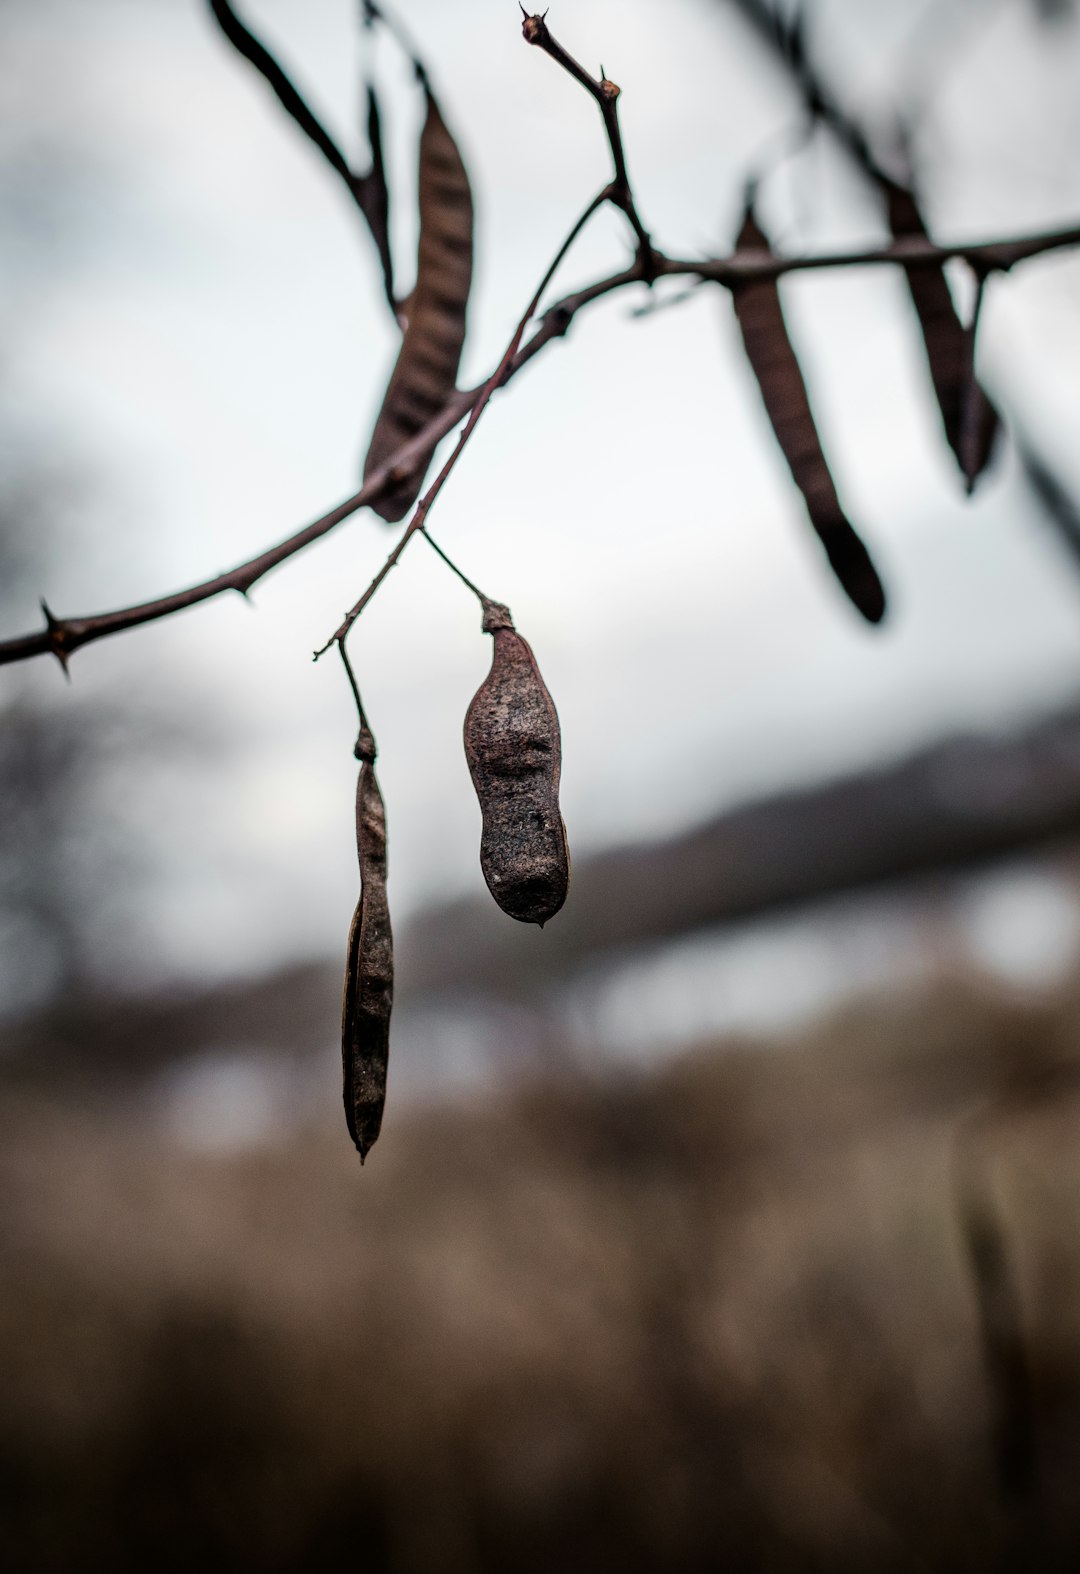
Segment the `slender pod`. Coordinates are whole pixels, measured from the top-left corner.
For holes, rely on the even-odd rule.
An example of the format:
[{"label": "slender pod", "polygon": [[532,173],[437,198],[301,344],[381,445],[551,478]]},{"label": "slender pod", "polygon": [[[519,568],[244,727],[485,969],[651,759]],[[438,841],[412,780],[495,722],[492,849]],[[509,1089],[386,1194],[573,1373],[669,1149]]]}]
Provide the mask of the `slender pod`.
[{"label": "slender pod", "polygon": [[357,840],[362,892],[350,928],[343,1005],[342,1038],[344,1101],[348,1131],[363,1161],[379,1135],[385,1101],[390,1021],[393,996],[393,944],[387,897],[387,845],[385,807],[375,774],[375,744],[369,729],[362,727],[355,751],[361,761],[356,800]]},{"label": "slender pod", "polygon": [[237,15],[230,0],[209,0],[210,10],[227,40],[262,76],[285,110],[308,137],[343,181],[365,219],[377,249],[383,273],[386,297],[391,307],[395,309],[395,303],[388,231],[388,194],[374,89],[368,88],[368,125],[372,149],[372,168],[364,174],[353,170],[332,137],[304,99],[282,66]]},{"label": "slender pod", "polygon": [[[733,290],[734,306],[748,360],[757,380],[776,438],[787,460],[793,478],[805,500],[809,518],[839,582],[859,612],[871,623],[880,623],[886,608],[885,591],[865,546],[843,512],[819,438],[799,363],[787,332],[777,286],[774,281],[755,281],[737,284]],[[768,251],[768,243],[748,205],[737,248]]]},{"label": "slender pod", "polygon": [[369,82],[366,89],[367,103],[367,132],[371,155],[371,171],[365,178],[366,184],[365,212],[377,247],[388,298],[394,305],[393,265],[389,239],[390,195],[384,155],[380,107],[374,86]]},{"label": "slender pod", "polygon": [[[947,440],[971,491],[989,462],[1000,421],[997,412],[973,375],[972,362],[977,318],[968,329],[959,319],[943,267],[921,267],[905,269],[910,296],[919,322],[931,377]],[[881,183],[886,202],[889,228],[894,238],[930,238],[913,192],[883,177]]]},{"label": "slender pod", "polygon": [[[403,310],[407,318],[403,339],[365,461],[365,477],[388,459],[442,409],[454,391],[464,339],[473,260],[473,206],[468,178],[458,147],[447,128],[434,98],[426,84],[427,112],[420,143],[419,195],[420,223],[417,283]],[[417,498],[431,453],[423,455],[403,477],[385,491],[373,506],[388,523],[402,519]]]},{"label": "slender pod", "polygon": [[494,637],[492,668],[469,706],[464,725],[465,752],[482,813],[481,868],[494,900],[508,915],[523,922],[543,924],[561,909],[567,894],[570,871],[567,837],[559,806],[561,739],[556,708],[541,676],[529,644],[516,632],[507,607],[485,600],[483,629]]}]

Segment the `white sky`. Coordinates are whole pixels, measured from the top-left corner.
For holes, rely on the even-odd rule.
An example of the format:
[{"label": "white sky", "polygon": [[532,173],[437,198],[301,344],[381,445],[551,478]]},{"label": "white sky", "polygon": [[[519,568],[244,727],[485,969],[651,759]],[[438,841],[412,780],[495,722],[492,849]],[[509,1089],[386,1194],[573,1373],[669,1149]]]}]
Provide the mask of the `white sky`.
[{"label": "white sky", "polygon": [[[677,828],[761,789],[844,770],[961,726],[1001,725],[1076,693],[1080,671],[1080,580],[1031,510],[1009,462],[969,506],[942,438],[902,280],[881,272],[792,279],[784,293],[841,493],[880,561],[895,611],[881,632],[866,631],[828,579],[740,355],[727,297],[716,291],[641,321],[625,295],[594,309],[496,401],[432,518],[432,532],[490,594],[509,602],[557,700],[564,731],[564,810],[575,851]],[[47,182],[28,205],[25,184],[9,179],[0,260],[7,278],[7,382],[25,411],[93,480],[66,508],[70,547],[50,564],[40,589],[59,612],[87,612],[162,593],[261,549],[352,491],[394,350],[370,246],[337,182],[217,32],[200,0],[9,0],[0,9],[4,156]],[[129,691],[175,696],[235,730],[236,747],[154,780],[117,771],[116,791],[135,824],[162,827],[163,882],[144,918],[147,967],[214,971],[340,949],[354,897],[352,707],[337,662],[309,660],[385,555],[394,536],[366,514],[255,589],[257,613],[230,598],[82,652],[70,693],[49,663],[0,676],[62,704]],[[609,172],[595,107],[551,62],[522,43],[512,0],[399,0],[466,152],[477,201],[479,250],[466,378],[489,368],[566,228]],[[644,215],[667,250],[724,249],[731,237],[741,178],[791,109],[782,79],[711,0],[563,0],[549,21],[572,52],[619,80],[629,161]],[[432,893],[480,887],[477,813],[460,744],[462,717],[490,659],[475,603],[420,543],[366,614],[353,642],[390,805],[395,911],[401,916]],[[942,237],[1023,231],[1080,215],[1078,32],[1036,33],[1018,0],[948,76],[925,128],[931,215]],[[1080,487],[1075,385],[1080,358],[1080,259],[1062,253],[990,285],[980,354],[986,369]],[[244,12],[285,55],[346,142],[356,122],[357,41],[348,0],[250,0]],[[785,168],[768,186],[768,211],[785,245],[810,248],[879,237],[876,214],[836,161],[820,150]],[[841,39],[856,100],[878,99],[928,7],[883,0],[819,0],[820,37]],[[418,108],[398,55],[378,46],[399,181],[409,182]],[[621,264],[629,248],[615,215],[603,215],[566,263],[558,292]],[[414,240],[402,201],[396,231],[403,284]],[[36,625],[31,600],[11,634]]]}]

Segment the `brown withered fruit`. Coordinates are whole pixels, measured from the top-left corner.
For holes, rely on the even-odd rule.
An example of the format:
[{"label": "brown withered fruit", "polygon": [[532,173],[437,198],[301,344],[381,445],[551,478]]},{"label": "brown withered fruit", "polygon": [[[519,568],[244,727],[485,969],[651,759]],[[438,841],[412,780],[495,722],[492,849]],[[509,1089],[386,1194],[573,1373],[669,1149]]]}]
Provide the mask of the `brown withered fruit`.
[{"label": "brown withered fruit", "polygon": [[343,1093],[348,1130],[363,1162],[379,1134],[385,1101],[389,1040],[389,1027],[393,996],[393,944],[387,897],[387,846],[385,807],[374,771],[375,747],[371,732],[362,728],[355,752],[361,762],[356,801],[357,841],[362,890],[350,930],[342,1016]]},{"label": "brown withered fruit", "polygon": [[[445,124],[435,98],[427,88],[427,113],[420,144],[419,197],[420,221],[417,285],[403,308],[407,318],[403,340],[365,460],[365,477],[369,476],[435,415],[454,391],[465,335],[473,263],[473,206],[468,177],[457,144]],[[430,451],[373,502],[374,509],[389,523],[402,519],[416,500],[431,456]]]},{"label": "brown withered fruit", "polygon": [[471,702],[464,723],[465,753],[483,816],[481,868],[492,896],[505,913],[520,921],[542,925],[559,911],[566,899],[570,874],[569,851],[558,798],[561,769],[561,740],[557,713],[528,643],[517,633],[507,607],[485,601],[483,629],[494,637],[492,669]]},{"label": "brown withered fruit", "polygon": [[[773,279],[737,283],[731,294],[748,361],[757,381],[773,430],[796,484],[803,496],[809,518],[832,570],[853,605],[872,625],[881,622],[887,608],[884,588],[865,545],[843,511],[817,431],[800,365],[787,331],[777,284]],[[769,251],[767,239],[755,220],[751,198],[748,202],[737,244],[739,250]]]}]

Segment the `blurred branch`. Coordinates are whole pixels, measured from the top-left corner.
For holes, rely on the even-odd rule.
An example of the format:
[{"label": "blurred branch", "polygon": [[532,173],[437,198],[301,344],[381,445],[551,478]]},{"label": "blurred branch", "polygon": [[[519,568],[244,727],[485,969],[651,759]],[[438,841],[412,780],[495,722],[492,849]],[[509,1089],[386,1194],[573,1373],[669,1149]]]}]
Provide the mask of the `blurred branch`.
[{"label": "blurred branch", "polygon": [[790,28],[765,0],[729,0],[781,65],[790,73],[811,117],[826,124],[859,165],[876,183],[885,184],[891,179],[877,162],[861,129],[839,106],[825,89],[822,81],[810,67],[805,48],[801,14]]},{"label": "blurred branch", "polygon": [[1078,566],[1080,566],[1080,504],[1044,453],[1035,446],[1027,433],[1017,428],[1014,423],[1013,430],[1014,442],[1021,467],[1029,485],[1047,517]]},{"label": "blurred branch", "polygon": [[[59,619],[45,608],[46,628],[0,643],[0,666],[52,653],[65,665],[72,652],[97,640],[166,617],[231,590],[246,595],[259,579],[329,532],[411,470],[416,461],[497,388],[506,384],[552,340],[564,336],[576,315],[591,303],[633,284],[649,281],[640,256],[629,268],[598,280],[559,301],[545,312],[535,333],[487,380],[471,390],[458,392],[420,431],[376,469],[361,490],[279,544],[221,574],[161,598],[98,615]],[[1016,238],[941,246],[922,236],[903,237],[887,246],[797,258],[749,249],[718,259],[677,259],[652,250],[652,264],[658,277],[690,276],[731,286],[744,281],[774,279],[796,271],[866,266],[938,267],[948,258],[964,258],[977,267],[1005,270],[1022,261],[1059,248],[1080,246],[1080,226]]]}]

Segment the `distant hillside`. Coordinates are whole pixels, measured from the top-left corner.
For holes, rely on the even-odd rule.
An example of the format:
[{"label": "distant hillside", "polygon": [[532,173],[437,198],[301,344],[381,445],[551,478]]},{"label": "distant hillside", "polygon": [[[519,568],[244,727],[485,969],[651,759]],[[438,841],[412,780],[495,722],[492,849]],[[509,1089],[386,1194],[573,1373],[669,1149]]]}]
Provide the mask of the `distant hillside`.
[{"label": "distant hillside", "polygon": [[969,866],[1031,845],[1080,833],[1080,709],[1040,721],[1019,735],[958,737],[941,743],[899,764],[747,805],[676,838],[616,849],[575,861],[569,901],[543,933],[504,919],[485,893],[436,908],[423,915],[403,936],[401,949],[412,987],[511,990],[551,978],[581,959],[612,948],[658,940],[837,893],[925,873]]},{"label": "distant hillside", "polygon": [[[1080,839],[1080,709],[1044,720],[1020,735],[949,740],[897,765],[745,806],[675,839],[621,848],[575,861],[568,905],[543,931],[515,923],[500,913],[483,889],[478,868],[475,897],[431,909],[399,934],[398,1016],[447,990],[511,997],[542,991],[579,963],[623,947],[652,943],[846,891],[972,865],[1042,843]],[[149,997],[68,1000],[2,1030],[0,1070],[19,1079],[69,1077],[74,1089],[150,1077],[179,1059],[208,1050],[250,1049],[293,1063],[333,1050],[338,1037],[342,961],[336,957],[324,963],[300,963],[271,974]]]}]

